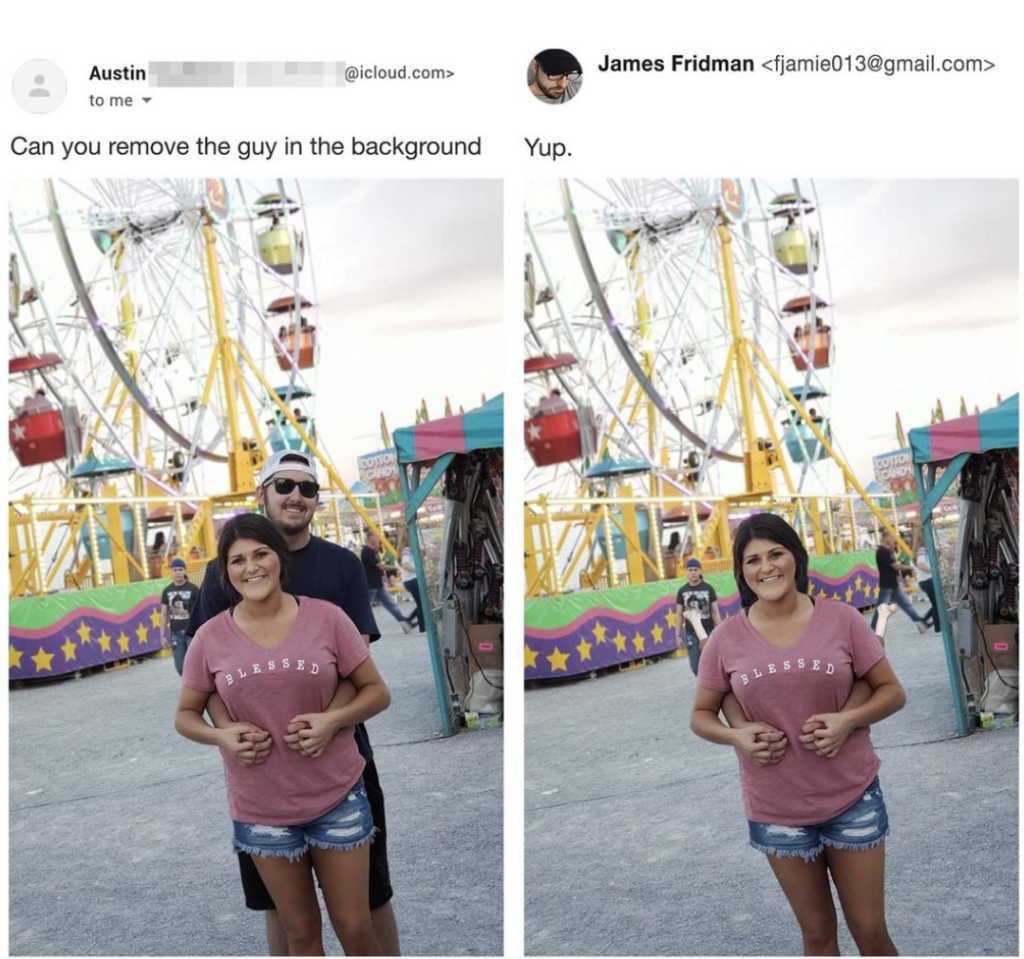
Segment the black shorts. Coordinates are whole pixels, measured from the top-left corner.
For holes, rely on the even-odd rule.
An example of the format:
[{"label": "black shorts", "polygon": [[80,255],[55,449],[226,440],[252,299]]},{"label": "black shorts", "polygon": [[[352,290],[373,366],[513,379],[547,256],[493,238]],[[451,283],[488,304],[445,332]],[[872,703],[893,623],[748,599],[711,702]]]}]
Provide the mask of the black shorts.
[{"label": "black shorts", "polygon": [[[369,885],[369,899],[371,911],[384,905],[393,898],[387,855],[387,838],[384,799],[375,764],[371,761],[367,763],[363,772],[363,779],[377,832],[370,846]],[[251,856],[244,852],[237,852],[246,905],[249,909],[259,911],[272,910],[276,907],[259,874]]]}]

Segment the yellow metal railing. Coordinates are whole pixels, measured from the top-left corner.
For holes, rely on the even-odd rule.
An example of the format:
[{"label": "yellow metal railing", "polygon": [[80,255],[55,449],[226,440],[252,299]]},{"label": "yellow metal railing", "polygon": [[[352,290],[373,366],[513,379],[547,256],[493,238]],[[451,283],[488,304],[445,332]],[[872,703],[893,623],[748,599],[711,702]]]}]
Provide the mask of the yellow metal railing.
[{"label": "yellow metal railing", "polygon": [[[577,589],[600,589],[667,579],[661,544],[663,533],[658,517],[667,506],[688,508],[689,519],[674,525],[684,535],[685,551],[677,566],[677,578],[683,575],[683,560],[692,555],[701,559],[706,574],[732,570],[730,522],[754,509],[771,509],[781,514],[798,532],[811,555],[826,555],[857,550],[866,534],[876,546],[883,531],[897,529],[897,514],[892,495],[884,494],[869,498],[870,512],[861,514],[859,527],[852,503],[863,498],[853,493],[831,496],[775,493],[770,498],[751,495],[732,497],[644,497],[628,495],[593,497],[541,497],[525,504],[524,550],[526,598],[567,593]],[[636,518],[644,511],[649,519],[646,549]],[[897,539],[901,549],[909,549],[903,539]],[[702,520],[696,519],[699,511],[708,515]],[[887,501],[884,510],[876,501]],[[623,555],[616,559],[616,545]]]}]

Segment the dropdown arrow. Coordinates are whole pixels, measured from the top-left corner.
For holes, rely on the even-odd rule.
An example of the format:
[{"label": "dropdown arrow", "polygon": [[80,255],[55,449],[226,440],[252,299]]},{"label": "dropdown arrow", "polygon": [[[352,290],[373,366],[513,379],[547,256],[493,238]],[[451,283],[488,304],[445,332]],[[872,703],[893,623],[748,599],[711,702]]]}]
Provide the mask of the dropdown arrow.
[{"label": "dropdown arrow", "polygon": [[142,100],[147,103],[153,98],[150,97],[143,97]]}]

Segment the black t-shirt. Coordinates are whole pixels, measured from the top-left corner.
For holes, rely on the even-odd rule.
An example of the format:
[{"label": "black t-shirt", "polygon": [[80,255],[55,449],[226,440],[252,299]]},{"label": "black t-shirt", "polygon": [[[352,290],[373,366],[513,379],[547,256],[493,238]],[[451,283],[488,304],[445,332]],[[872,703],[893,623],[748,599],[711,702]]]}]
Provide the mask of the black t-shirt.
[{"label": "black t-shirt", "polygon": [[714,588],[702,580],[698,585],[692,585],[688,582],[678,590],[676,598],[677,604],[685,610],[693,606],[700,609],[702,626],[709,635],[714,627],[711,604],[718,601]]},{"label": "black t-shirt", "polygon": [[368,545],[363,545],[361,553],[361,560],[364,571],[367,584],[369,589],[380,589],[383,585],[383,571],[379,569],[378,565],[381,561],[378,552]]},{"label": "black t-shirt", "polygon": [[899,587],[899,580],[898,573],[894,566],[894,558],[892,552],[884,546],[879,546],[876,551],[876,562],[879,573],[879,589],[895,589]]},{"label": "black t-shirt", "polygon": [[181,586],[177,586],[173,582],[162,591],[161,598],[162,604],[168,607],[168,622],[170,630],[176,632],[185,632],[189,623],[191,611],[199,592],[199,588],[187,580]]},{"label": "black t-shirt", "polygon": [[[291,564],[284,590],[296,595],[325,600],[339,606],[350,618],[360,633],[368,635],[372,643],[380,637],[371,609],[367,587],[359,559],[351,551],[321,538],[312,537],[305,547],[290,553]],[[191,637],[206,622],[233,604],[221,585],[219,561],[215,559],[209,564],[186,630]],[[361,754],[368,763],[374,757],[363,724],[355,726],[355,739]]]}]

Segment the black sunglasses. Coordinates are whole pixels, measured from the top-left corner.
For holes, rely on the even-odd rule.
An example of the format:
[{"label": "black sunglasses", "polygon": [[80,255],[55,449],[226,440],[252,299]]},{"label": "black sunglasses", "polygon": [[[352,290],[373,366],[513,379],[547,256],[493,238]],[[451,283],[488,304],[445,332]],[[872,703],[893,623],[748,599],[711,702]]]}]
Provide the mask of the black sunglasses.
[{"label": "black sunglasses", "polygon": [[277,493],[283,495],[289,495],[297,486],[301,495],[306,499],[314,498],[318,493],[320,487],[318,483],[314,481],[298,481],[288,478],[274,478],[269,482],[272,482]]}]

